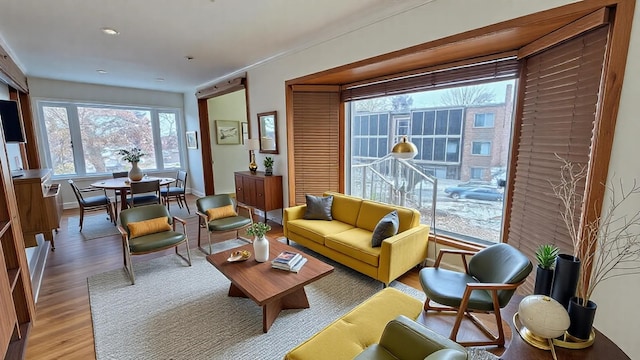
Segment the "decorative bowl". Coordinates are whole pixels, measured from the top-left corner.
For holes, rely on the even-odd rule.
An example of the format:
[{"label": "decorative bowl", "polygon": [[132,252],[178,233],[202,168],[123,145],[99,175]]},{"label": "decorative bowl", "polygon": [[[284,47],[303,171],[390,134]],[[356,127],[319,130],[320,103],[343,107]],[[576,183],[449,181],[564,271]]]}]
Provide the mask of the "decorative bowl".
[{"label": "decorative bowl", "polygon": [[251,254],[252,253],[246,250],[242,250],[240,251],[236,251],[232,252],[227,260],[229,262],[236,262],[245,261],[250,258]]}]

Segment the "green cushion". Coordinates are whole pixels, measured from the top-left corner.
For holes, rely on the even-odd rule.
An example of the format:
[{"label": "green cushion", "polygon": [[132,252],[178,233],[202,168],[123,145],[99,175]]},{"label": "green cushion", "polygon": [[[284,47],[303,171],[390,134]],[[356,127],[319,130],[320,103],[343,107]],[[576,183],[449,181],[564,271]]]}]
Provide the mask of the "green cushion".
[{"label": "green cushion", "polygon": [[[476,279],[464,273],[440,268],[433,268],[429,267],[421,270],[419,274],[420,282],[427,296],[432,300],[440,304],[448,306],[457,307],[460,305],[460,301],[464,293],[467,283],[477,283]],[[493,305],[490,292],[483,290],[476,290],[471,292],[468,308],[476,310],[490,311],[493,310]]]},{"label": "green cushion", "polygon": [[222,231],[233,230],[243,226],[251,223],[251,219],[241,216],[232,216],[213,220],[208,223],[208,227],[209,231]]},{"label": "green cushion", "polygon": [[205,214],[207,210],[213,208],[217,208],[229,205],[234,205],[234,202],[228,194],[221,194],[217,195],[212,195],[203,197],[196,200],[196,206],[199,212]]},{"label": "green cushion", "polygon": [[172,231],[163,232],[146,235],[134,238],[129,240],[129,248],[131,253],[142,253],[156,250],[164,248],[168,248],[180,243],[186,239],[185,234]]}]

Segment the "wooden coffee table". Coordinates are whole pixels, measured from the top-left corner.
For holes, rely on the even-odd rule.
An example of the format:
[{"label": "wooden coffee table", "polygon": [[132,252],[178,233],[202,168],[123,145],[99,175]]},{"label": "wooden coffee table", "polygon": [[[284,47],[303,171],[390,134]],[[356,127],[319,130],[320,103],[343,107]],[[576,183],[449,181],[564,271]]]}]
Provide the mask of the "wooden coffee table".
[{"label": "wooden coffee table", "polygon": [[[280,242],[269,240],[270,256],[268,262],[260,263],[256,262],[253,253],[253,245],[249,244],[223,252],[208,255],[206,259],[231,281],[228,295],[234,297],[244,297],[249,298],[263,308],[263,332],[267,332],[282,309],[300,309],[309,308],[309,303],[305,292],[304,286],[317,280],[333,272],[334,267],[303,253],[308,260],[299,273],[295,273],[271,268],[271,260],[284,250],[300,252],[300,250]],[[227,262],[230,252],[246,249],[252,253],[251,257],[246,261],[240,262]]]}]

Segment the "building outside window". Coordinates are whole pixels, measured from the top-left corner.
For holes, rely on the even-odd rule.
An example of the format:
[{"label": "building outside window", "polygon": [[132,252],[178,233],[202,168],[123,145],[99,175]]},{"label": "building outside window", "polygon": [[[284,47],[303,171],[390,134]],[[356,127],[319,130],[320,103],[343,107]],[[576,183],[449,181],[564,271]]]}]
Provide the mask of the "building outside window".
[{"label": "building outside window", "polygon": [[490,156],[491,154],[491,142],[479,141],[474,141],[472,144],[472,154],[475,155]]},{"label": "building outside window", "polygon": [[483,128],[493,128],[494,126],[494,113],[478,113],[480,114],[475,114],[474,123],[474,127]]},{"label": "building outside window", "polygon": [[[419,92],[351,102],[347,108],[351,141],[350,168],[347,178],[349,192],[354,195],[386,202],[401,203],[419,210],[422,215],[422,222],[431,225],[434,188],[432,184],[408,168],[398,168],[389,154],[392,146],[406,136],[417,147],[418,153],[409,163],[422,174],[437,177],[435,229],[438,233],[468,241],[485,243],[499,242],[503,215],[503,202],[481,200],[470,198],[452,199],[444,189],[475,181],[481,187],[495,187],[499,193],[505,190],[499,186],[506,177],[509,160],[508,151],[511,140],[513,81],[503,81],[489,87],[501,90],[502,95],[484,103],[465,103],[464,98],[458,103],[439,102],[440,95],[446,92],[456,95],[456,88]],[[387,179],[373,180],[386,173],[393,174]],[[399,189],[405,194],[388,196]],[[396,103],[409,104],[401,108],[395,107]],[[398,101],[398,96],[405,97]]]},{"label": "building outside window", "polygon": [[484,170],[486,169],[482,168],[473,167],[469,170],[471,170],[471,179],[476,180],[482,180],[484,175]]},{"label": "building outside window", "polygon": [[62,102],[38,101],[37,105],[47,161],[53,169],[54,176],[81,176],[103,174],[111,174],[112,172],[128,170],[131,166],[116,153],[121,149],[141,148],[146,155],[142,157],[139,166],[145,170],[161,170],[182,168],[179,136],[180,120],[178,109],[162,109],[143,107],[127,107],[97,104],[85,104]]}]

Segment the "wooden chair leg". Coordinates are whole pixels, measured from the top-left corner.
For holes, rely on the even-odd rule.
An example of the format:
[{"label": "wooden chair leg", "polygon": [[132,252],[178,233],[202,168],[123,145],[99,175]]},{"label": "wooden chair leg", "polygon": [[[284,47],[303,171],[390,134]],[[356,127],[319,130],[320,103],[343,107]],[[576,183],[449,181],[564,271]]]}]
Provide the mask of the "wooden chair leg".
[{"label": "wooden chair leg", "polygon": [[79,222],[80,231],[82,231],[83,223],[84,213],[84,209],[81,205],[80,217]]}]

